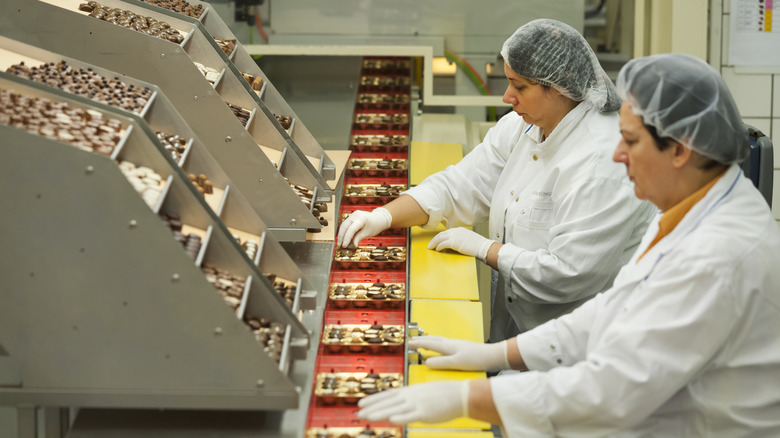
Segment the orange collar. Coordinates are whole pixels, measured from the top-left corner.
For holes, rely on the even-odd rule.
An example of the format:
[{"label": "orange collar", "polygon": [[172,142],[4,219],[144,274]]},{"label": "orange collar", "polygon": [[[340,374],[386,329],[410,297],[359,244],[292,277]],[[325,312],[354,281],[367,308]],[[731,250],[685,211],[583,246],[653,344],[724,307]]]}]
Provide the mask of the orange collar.
[{"label": "orange collar", "polygon": [[637,262],[656,244],[667,235],[671,233],[682,220],[685,216],[708,192],[725,173],[725,171],[712,180],[695,192],[671,208],[664,212],[658,223],[659,231],[653,240],[643,253],[637,258]]}]

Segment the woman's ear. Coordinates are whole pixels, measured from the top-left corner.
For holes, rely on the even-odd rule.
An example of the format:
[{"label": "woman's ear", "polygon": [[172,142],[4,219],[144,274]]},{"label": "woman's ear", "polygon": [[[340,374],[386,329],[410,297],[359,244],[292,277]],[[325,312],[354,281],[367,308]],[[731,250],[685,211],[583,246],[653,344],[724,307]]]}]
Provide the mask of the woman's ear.
[{"label": "woman's ear", "polygon": [[691,159],[693,152],[692,150],[680,143],[671,139],[669,149],[671,149],[672,155],[672,163],[673,167],[679,169],[685,166]]}]

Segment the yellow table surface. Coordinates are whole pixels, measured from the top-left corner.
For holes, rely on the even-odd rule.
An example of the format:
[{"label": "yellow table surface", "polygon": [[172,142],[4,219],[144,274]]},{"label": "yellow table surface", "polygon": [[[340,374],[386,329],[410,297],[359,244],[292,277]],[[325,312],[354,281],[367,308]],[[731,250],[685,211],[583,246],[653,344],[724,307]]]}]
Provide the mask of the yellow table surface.
[{"label": "yellow table surface", "polygon": [[[433,370],[424,365],[417,365],[411,364],[408,370],[408,381],[410,385],[428,382],[447,380],[461,380],[486,378],[485,372],[454,371],[444,370]],[[468,418],[459,418],[445,422],[433,424],[419,423],[413,423],[409,424],[409,428],[464,429],[475,429],[490,430],[490,424],[489,423]]]},{"label": "yellow table surface", "polygon": [[410,156],[409,185],[416,185],[420,183],[428,176],[439,171],[444,169],[449,165],[454,164],[461,160],[463,156],[463,148],[461,144],[451,143],[443,143],[412,141],[410,149]]},{"label": "yellow table surface", "polygon": [[494,434],[489,431],[465,431],[461,432],[447,431],[435,431],[415,430],[407,429],[407,438],[494,438]]},{"label": "yellow table surface", "polygon": [[410,321],[416,322],[425,334],[461,339],[480,343],[484,342],[483,317],[482,304],[478,302],[457,300],[412,300],[410,306]]},{"label": "yellow table surface", "polygon": [[479,300],[479,295],[475,257],[465,256],[451,251],[443,252],[427,249],[428,242],[439,232],[445,230],[445,226],[441,225],[435,230],[425,230],[419,227],[411,228],[409,290],[410,299],[420,299],[424,298],[443,299]]}]

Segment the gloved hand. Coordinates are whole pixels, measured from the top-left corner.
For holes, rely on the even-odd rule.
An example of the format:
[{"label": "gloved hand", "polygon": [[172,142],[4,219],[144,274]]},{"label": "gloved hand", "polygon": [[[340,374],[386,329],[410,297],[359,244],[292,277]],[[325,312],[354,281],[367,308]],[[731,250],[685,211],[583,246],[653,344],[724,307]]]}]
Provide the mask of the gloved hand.
[{"label": "gloved hand", "polygon": [[461,227],[446,230],[433,237],[428,246],[428,249],[433,249],[440,251],[447,249],[452,249],[462,254],[476,257],[484,263],[490,247],[495,241],[483,237],[477,233]]},{"label": "gloved hand", "polygon": [[358,418],[373,421],[387,420],[396,424],[405,424],[418,421],[429,423],[438,423],[468,415],[469,380],[463,381],[438,381],[425,383],[384,391],[361,399],[357,405],[361,408],[358,414]]},{"label": "gloved hand", "polygon": [[358,246],[359,242],[368,237],[373,237],[391,226],[392,217],[389,211],[382,207],[380,207],[370,212],[358,210],[349,215],[339,228],[337,245],[346,248],[351,245]]},{"label": "gloved hand", "polygon": [[434,369],[447,369],[471,371],[494,371],[511,369],[508,361],[506,341],[491,344],[479,343],[456,339],[451,339],[438,336],[425,335],[411,338],[407,345],[412,348],[425,348],[442,354],[442,356],[429,357],[424,361],[428,367]]}]

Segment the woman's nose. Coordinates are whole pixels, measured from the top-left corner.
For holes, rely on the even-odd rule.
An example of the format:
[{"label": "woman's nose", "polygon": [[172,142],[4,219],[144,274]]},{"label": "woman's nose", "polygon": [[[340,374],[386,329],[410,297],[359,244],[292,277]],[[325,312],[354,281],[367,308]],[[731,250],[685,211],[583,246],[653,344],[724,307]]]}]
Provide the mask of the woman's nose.
[{"label": "woman's nose", "polygon": [[628,160],[627,158],[627,154],[623,146],[622,139],[616,147],[613,153],[613,157],[612,158],[614,162],[623,163],[627,164]]},{"label": "woman's nose", "polygon": [[513,105],[517,102],[513,95],[512,97],[511,89],[512,91],[511,84],[509,84],[506,89],[504,94],[503,95],[502,101],[505,103]]}]

